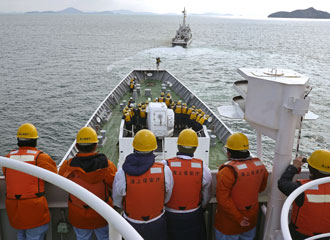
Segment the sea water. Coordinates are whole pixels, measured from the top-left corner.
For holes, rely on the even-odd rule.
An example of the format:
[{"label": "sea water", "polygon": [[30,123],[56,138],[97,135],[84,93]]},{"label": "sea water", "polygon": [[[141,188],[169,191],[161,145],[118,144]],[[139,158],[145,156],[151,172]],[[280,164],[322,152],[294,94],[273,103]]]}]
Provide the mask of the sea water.
[{"label": "sea water", "polygon": [[[11,15],[0,15],[0,143],[0,155],[4,156],[12,149],[16,148],[16,132],[20,124],[27,122],[35,124],[39,133],[38,147],[49,154],[56,162],[60,161],[74,140],[76,133],[88,120],[99,104],[123,77],[133,69],[146,69],[155,68],[155,58],[160,57],[162,61],[160,67],[168,70],[182,81],[216,113],[218,106],[231,104],[231,98],[237,94],[232,87],[233,82],[241,79],[236,69],[242,67],[261,68],[288,68],[310,77],[309,83],[312,87],[310,109],[320,117],[315,121],[303,121],[300,154],[307,156],[316,149],[330,149],[330,136],[328,132],[330,124],[329,98],[330,82],[330,69],[329,65],[330,53],[330,21],[326,20],[245,19],[234,19],[214,17],[188,16],[187,21],[191,27],[193,35],[192,45],[187,48],[171,47],[171,40],[182,20],[181,16],[150,15],[146,16],[122,15],[76,15],[16,14]],[[232,120],[220,117],[233,131],[239,131],[247,134],[250,139],[252,152],[255,152],[256,133],[242,120]],[[274,141],[264,136],[263,141],[264,159],[270,167],[274,150]]]}]

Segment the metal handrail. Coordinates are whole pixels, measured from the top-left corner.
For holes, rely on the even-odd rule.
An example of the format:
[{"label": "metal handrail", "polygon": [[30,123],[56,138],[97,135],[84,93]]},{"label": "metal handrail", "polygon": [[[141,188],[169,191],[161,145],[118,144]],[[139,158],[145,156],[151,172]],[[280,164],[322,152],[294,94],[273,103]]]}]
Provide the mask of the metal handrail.
[{"label": "metal handrail", "polygon": [[132,240],[144,240],[136,231],[124,218],[105,202],[91,192],[70,180],[47,170],[34,165],[25,163],[20,161],[0,156],[0,165],[4,167],[14,169],[34,176],[44,180],[51,183],[75,196],[83,201],[92,208],[106,220],[109,224],[109,239],[114,240],[121,240],[121,234],[125,239]]},{"label": "metal handrail", "polygon": [[[282,233],[284,240],[292,240],[291,235],[289,229],[288,216],[290,208],[290,207],[295,199],[302,193],[306,190],[314,186],[326,183],[330,183],[330,177],[326,177],[314,180],[302,185],[290,194],[284,203],[281,213],[281,225]],[[324,233],[326,234],[321,234],[305,239],[307,240],[318,239],[322,237],[325,237],[330,236],[330,233]]]}]

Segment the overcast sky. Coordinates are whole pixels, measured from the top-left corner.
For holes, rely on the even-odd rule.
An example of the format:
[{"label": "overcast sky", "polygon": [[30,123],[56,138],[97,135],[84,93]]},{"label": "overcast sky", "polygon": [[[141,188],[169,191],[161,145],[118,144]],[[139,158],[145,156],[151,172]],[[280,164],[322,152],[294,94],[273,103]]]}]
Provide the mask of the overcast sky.
[{"label": "overcast sky", "polygon": [[265,17],[271,13],[278,11],[292,11],[298,9],[305,9],[311,7],[313,7],[319,10],[330,12],[330,0],[252,0],[0,0],[0,12],[19,12],[34,11],[61,10],[69,7],[73,7],[83,11],[97,11],[118,10],[122,9],[136,11],[163,13],[180,13],[185,5],[187,13],[204,13],[209,12],[225,14],[226,13],[251,17]]}]

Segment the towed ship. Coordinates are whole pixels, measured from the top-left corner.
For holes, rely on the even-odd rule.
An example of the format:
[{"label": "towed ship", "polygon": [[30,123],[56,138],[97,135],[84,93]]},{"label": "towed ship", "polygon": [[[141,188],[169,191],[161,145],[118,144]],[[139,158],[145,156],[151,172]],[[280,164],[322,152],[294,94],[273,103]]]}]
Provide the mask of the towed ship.
[{"label": "towed ship", "polygon": [[176,34],[174,38],[172,38],[172,46],[181,46],[185,48],[191,43],[192,39],[192,35],[191,30],[189,25],[186,25],[186,12],[185,7],[183,11],[182,10],[183,16],[183,21],[182,25],[180,24],[179,28],[176,32]]},{"label": "towed ship", "polygon": [[[140,127],[132,125],[128,129],[123,118],[123,110],[128,103],[134,108],[140,103],[149,103],[146,108],[147,116],[145,127],[153,131],[157,138],[158,147],[155,151],[156,160],[168,159],[174,157],[177,151],[177,138],[179,133],[185,126],[175,124],[174,111],[163,102],[153,101],[163,93],[170,94],[174,102],[181,101],[202,111],[209,116],[206,124],[202,125],[198,132],[199,145],[195,153],[195,157],[202,159],[211,169],[213,180],[213,189],[215,193],[217,168],[227,160],[224,148],[226,140],[232,132],[211,109],[177,78],[167,70],[134,70],[124,77],[102,102],[85,125],[93,128],[97,131],[99,140],[98,151],[103,153],[120,167],[123,163],[127,155],[133,152],[132,144],[134,136]],[[237,70],[244,79],[235,82],[234,87],[240,95],[233,98],[233,104],[229,106],[223,106],[218,109],[221,115],[233,118],[243,117],[257,132],[257,157],[262,158],[262,134],[271,138],[276,142],[273,164],[266,191],[258,195],[261,208],[257,229],[257,239],[291,239],[283,223],[288,217],[288,212],[281,214],[284,197],[277,189],[277,180],[291,160],[293,143],[296,130],[301,123],[302,118],[308,111],[310,99],[306,95],[309,78],[293,71],[284,69],[278,70],[241,68]],[[47,239],[75,239],[74,232],[67,220],[67,205],[68,195],[67,191],[71,191],[102,215],[110,212],[114,216],[110,220],[110,239],[121,239],[120,234],[127,239],[139,239],[126,232],[123,219],[110,207],[105,206],[101,210],[102,200],[98,199],[100,203],[82,189],[74,190],[68,188],[74,183],[57,175],[46,173],[41,174],[26,170],[26,172],[39,177],[53,183],[46,186],[46,195],[51,213],[51,222],[47,235]],[[5,208],[5,182],[3,177],[0,181],[0,239],[16,239],[16,232],[9,224]],[[205,213],[205,217],[207,225],[208,239],[214,239],[213,223],[216,206],[216,199],[214,195]],[[0,164],[20,170],[18,166],[23,165],[30,165],[11,160],[0,157]],[[73,157],[77,152],[74,142],[63,158],[59,166],[67,159]],[[301,171],[299,178],[308,178],[307,171]],[[134,90],[130,92],[130,85],[134,79]],[[18,165],[5,165],[10,162]]]}]

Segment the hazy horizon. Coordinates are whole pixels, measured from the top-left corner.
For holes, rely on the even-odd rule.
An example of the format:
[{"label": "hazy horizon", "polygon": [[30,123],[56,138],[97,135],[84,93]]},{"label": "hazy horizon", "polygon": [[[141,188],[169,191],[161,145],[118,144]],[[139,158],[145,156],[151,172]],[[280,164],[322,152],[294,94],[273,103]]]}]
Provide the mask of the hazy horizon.
[{"label": "hazy horizon", "polygon": [[0,5],[0,13],[22,13],[34,11],[60,11],[71,7],[84,12],[93,12],[112,11],[125,10],[137,12],[151,12],[157,14],[180,14],[184,7],[187,9],[188,14],[193,14],[214,13],[223,15],[228,14],[236,16],[265,17],[272,13],[280,11],[293,11],[299,9],[306,9],[313,6],[316,10],[330,12],[330,1],[310,0],[293,0],[289,1],[283,0],[279,0],[272,2],[261,0],[252,0],[248,1],[244,0],[234,0],[227,2],[220,2],[217,0],[191,1],[185,0],[169,0],[165,2],[164,1],[146,0],[96,0],[92,1],[88,0],[59,0],[55,1],[49,0],[31,0],[27,1],[21,0],[1,0]]}]

